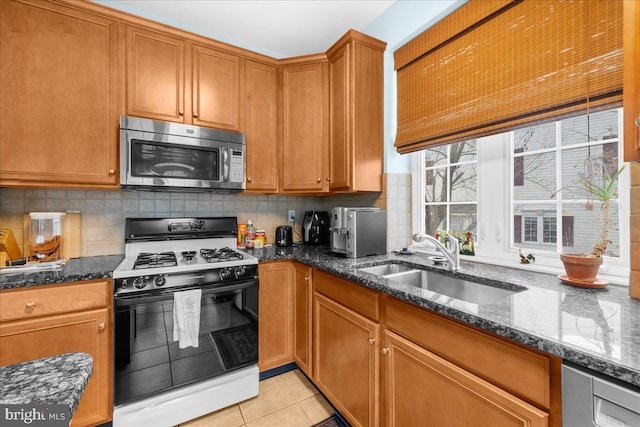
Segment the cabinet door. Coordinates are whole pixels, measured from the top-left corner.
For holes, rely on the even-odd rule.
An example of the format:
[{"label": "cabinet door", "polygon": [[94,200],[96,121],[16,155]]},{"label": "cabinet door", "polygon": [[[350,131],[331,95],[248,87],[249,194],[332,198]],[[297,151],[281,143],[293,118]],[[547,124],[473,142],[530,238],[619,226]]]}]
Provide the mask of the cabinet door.
[{"label": "cabinet door", "polygon": [[291,262],[274,262],[276,263],[259,264],[259,370],[264,371],[292,362],[293,340],[293,274]]},{"label": "cabinet door", "polygon": [[0,366],[71,352],[86,352],[92,356],[94,365],[93,372],[72,421],[71,426],[76,427],[101,424],[111,420],[113,403],[112,399],[113,393],[112,379],[113,375],[113,364],[111,354],[112,342],[109,309],[103,309],[53,316],[46,316],[38,319],[0,323],[0,338],[2,342],[0,349]]},{"label": "cabinet door", "polygon": [[351,45],[347,44],[331,58],[330,69],[330,110],[331,114],[330,133],[330,190],[345,190],[351,188],[352,184],[351,178],[353,155],[350,142],[351,121],[349,119],[352,113],[349,102],[350,98],[349,93],[351,86],[349,77],[352,73],[350,64],[351,52]]},{"label": "cabinet door", "polygon": [[251,191],[273,192],[277,191],[277,118],[277,75],[275,67],[247,60],[245,65],[246,104],[245,108],[246,164],[246,190]]},{"label": "cabinet door", "polygon": [[283,98],[282,102],[283,128],[282,155],[281,167],[283,192],[323,192],[328,191],[328,63],[323,62],[284,67],[282,71]]},{"label": "cabinet door", "polygon": [[0,50],[2,57],[0,72],[0,142],[0,186],[71,187],[115,188],[117,181],[118,125],[118,86],[122,73],[117,23],[99,16],[47,2],[20,2],[4,0],[0,3]]},{"label": "cabinet door", "polygon": [[193,45],[192,52],[192,123],[196,125],[211,127],[236,131],[240,131],[244,114],[242,100],[244,96],[243,89],[244,84],[241,78],[241,61],[239,57],[198,45]]},{"label": "cabinet door", "polygon": [[126,37],[127,63],[127,94],[126,111],[128,115],[189,124],[190,120],[185,121],[185,114],[189,115],[191,111],[185,111],[185,83],[185,42],[178,38],[136,27],[128,26]]},{"label": "cabinet door", "polygon": [[312,323],[312,268],[302,264],[294,263],[295,276],[294,283],[294,346],[293,359],[304,373],[311,377],[312,375],[311,351],[312,347],[312,331],[311,327]]},{"label": "cabinet door", "polygon": [[623,92],[624,120],[624,160],[628,162],[640,160],[640,45],[640,7],[637,1],[623,1],[624,27],[623,39],[624,51],[624,69]]},{"label": "cabinet door", "polygon": [[390,427],[426,426],[513,427],[517,426],[540,427],[548,425],[548,414],[449,362],[391,332],[386,331],[383,352],[384,378],[383,395],[386,425]]},{"label": "cabinet door", "polygon": [[378,345],[379,325],[314,291],[313,324],[313,355],[314,382],[352,426],[378,426],[378,384],[379,372]]}]

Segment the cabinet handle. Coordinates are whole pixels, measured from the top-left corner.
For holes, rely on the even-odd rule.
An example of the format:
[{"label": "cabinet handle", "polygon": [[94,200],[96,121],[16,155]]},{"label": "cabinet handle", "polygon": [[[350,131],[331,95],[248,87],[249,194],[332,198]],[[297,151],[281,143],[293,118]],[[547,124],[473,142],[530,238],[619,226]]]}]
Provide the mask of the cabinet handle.
[{"label": "cabinet handle", "polygon": [[32,301],[30,301],[26,303],[26,308],[29,309],[33,309],[36,305],[36,303]]},{"label": "cabinet handle", "polygon": [[114,175],[115,173],[115,169],[109,169],[108,172],[109,175]]},{"label": "cabinet handle", "polygon": [[318,182],[316,183],[320,183],[321,182],[321,178],[319,176],[316,181]]},{"label": "cabinet handle", "polygon": [[252,178],[251,177],[247,177],[247,182],[252,182]]},{"label": "cabinet handle", "polygon": [[383,349],[382,347],[381,353],[385,355],[389,353],[389,348],[384,347]]},{"label": "cabinet handle", "polygon": [[103,322],[102,322],[98,324],[98,329],[99,331],[103,331],[106,327],[106,324]]},{"label": "cabinet handle", "polygon": [[373,345],[375,343],[375,339],[373,338],[369,338],[368,341],[369,345]]},{"label": "cabinet handle", "polygon": [[197,112],[193,112],[193,117],[196,118],[198,117],[198,113]]}]

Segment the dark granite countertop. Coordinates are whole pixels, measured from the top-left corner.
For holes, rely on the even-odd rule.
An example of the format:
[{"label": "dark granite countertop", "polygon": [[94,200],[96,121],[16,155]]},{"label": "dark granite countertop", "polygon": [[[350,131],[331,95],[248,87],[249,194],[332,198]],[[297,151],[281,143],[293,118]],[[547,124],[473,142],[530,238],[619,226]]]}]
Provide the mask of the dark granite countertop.
[{"label": "dark granite countertop", "polygon": [[[331,255],[327,248],[298,246],[284,248],[270,247],[248,251],[261,261],[294,260],[434,311],[543,351],[634,385],[640,385],[640,302],[628,298],[628,287],[609,284],[604,290],[585,289],[562,284],[555,275],[471,262],[462,262],[461,272],[454,274],[442,267],[435,266],[425,255],[416,254],[410,255],[391,254],[353,259],[342,258]],[[482,304],[470,303],[359,271],[359,267],[383,263],[390,260],[402,263],[417,264],[427,269],[473,281],[501,286],[520,285],[528,289],[506,297]]]},{"label": "dark granite countertop", "polygon": [[12,273],[0,275],[0,290],[5,289],[69,282],[99,279],[107,278],[111,278],[113,271],[123,259],[123,255],[110,255],[108,256],[101,256],[70,259],[62,268],[54,270],[36,271],[31,270],[24,273]]},{"label": "dark granite countertop", "polygon": [[0,403],[5,404],[64,404],[69,406],[69,420],[73,417],[79,401],[82,396],[93,371],[93,362],[90,354],[77,352],[64,354],[6,366],[0,367]]}]

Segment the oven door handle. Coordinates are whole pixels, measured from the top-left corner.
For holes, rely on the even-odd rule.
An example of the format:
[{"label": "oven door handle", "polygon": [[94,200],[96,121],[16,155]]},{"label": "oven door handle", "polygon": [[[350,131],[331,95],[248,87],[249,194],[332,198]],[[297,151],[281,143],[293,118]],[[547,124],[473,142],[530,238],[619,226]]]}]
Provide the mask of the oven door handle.
[{"label": "oven door handle", "polygon": [[197,286],[182,288],[178,291],[174,291],[168,290],[159,295],[158,294],[150,295],[132,295],[114,296],[114,304],[116,307],[129,306],[135,304],[142,304],[168,300],[173,298],[172,295],[176,292],[178,292],[195,289],[202,289],[202,296],[209,295],[219,295],[259,286],[257,279],[224,286],[213,286],[207,287]]}]

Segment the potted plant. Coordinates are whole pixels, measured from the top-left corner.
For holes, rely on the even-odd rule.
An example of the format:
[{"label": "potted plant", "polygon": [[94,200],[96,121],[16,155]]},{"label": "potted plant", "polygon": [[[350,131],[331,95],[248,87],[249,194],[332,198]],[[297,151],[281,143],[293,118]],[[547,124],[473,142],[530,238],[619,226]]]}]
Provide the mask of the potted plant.
[{"label": "potted plant", "polygon": [[602,288],[609,283],[605,281],[596,279],[599,268],[603,261],[602,257],[606,254],[608,244],[612,243],[609,237],[609,233],[612,225],[611,214],[611,200],[617,196],[616,182],[625,167],[624,164],[614,176],[604,180],[601,185],[593,182],[593,180],[582,180],[582,185],[593,199],[600,202],[601,225],[597,239],[593,246],[590,254],[581,253],[575,254],[562,254],[560,256],[565,268],[566,276],[560,276],[561,281],[575,286]]}]

